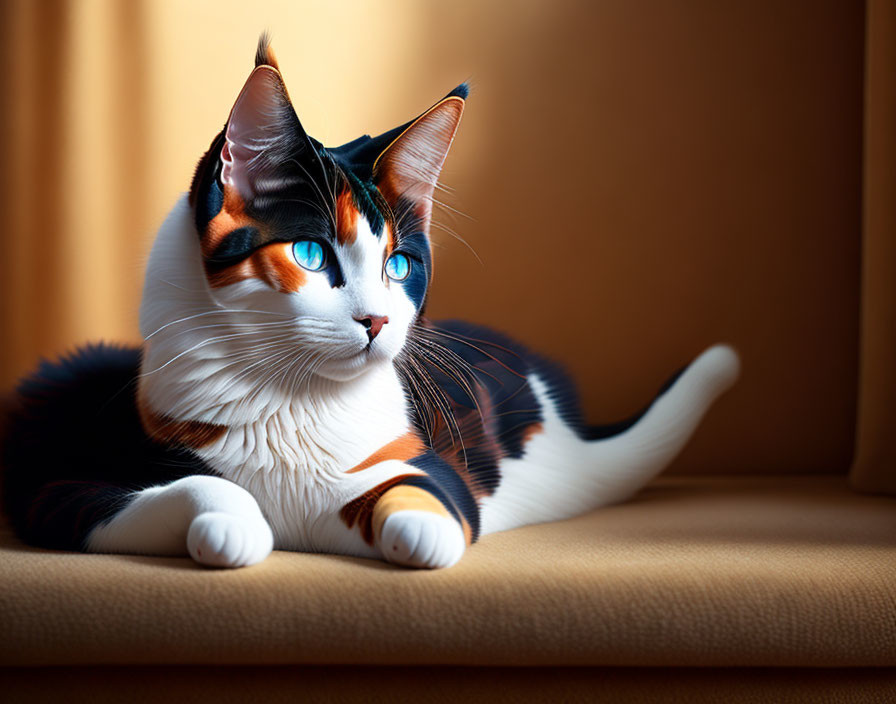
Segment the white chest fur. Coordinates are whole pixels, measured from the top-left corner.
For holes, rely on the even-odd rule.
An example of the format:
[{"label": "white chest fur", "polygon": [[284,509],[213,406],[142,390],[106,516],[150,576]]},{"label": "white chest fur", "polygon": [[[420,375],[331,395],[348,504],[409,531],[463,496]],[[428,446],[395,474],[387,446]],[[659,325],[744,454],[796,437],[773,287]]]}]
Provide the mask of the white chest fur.
[{"label": "white chest fur", "polygon": [[245,488],[255,497],[274,531],[276,546],[290,549],[321,550],[328,548],[321,542],[333,539],[332,520],[346,503],[381,481],[378,472],[367,470],[358,474],[345,473],[388,443],[409,430],[404,393],[394,369],[389,367],[350,382],[321,382],[310,390],[292,398],[272,399],[258,420],[232,426],[217,440],[199,451],[200,457],[223,476]]}]

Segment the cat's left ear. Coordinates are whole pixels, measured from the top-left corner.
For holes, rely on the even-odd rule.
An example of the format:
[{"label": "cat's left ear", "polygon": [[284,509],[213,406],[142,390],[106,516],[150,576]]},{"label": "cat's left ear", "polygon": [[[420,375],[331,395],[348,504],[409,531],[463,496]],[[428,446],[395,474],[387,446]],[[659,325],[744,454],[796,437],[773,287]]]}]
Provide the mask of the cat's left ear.
[{"label": "cat's left ear", "polygon": [[443,165],[458,128],[468,93],[468,85],[462,84],[447,96],[409,124],[376,159],[373,168],[373,180],[382,194],[396,212],[411,207],[417,218],[417,227],[427,233],[432,209],[432,197]]}]

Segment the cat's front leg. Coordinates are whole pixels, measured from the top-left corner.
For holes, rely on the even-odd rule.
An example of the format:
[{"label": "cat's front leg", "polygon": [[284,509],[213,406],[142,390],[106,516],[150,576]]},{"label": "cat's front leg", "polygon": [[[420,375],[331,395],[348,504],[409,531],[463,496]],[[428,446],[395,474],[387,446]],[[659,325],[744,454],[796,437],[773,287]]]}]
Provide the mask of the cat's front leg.
[{"label": "cat's front leg", "polygon": [[217,567],[240,567],[258,563],[269,555],[273,547],[273,534],[253,496],[236,484],[220,477],[197,475],[182,478],[168,484],[145,489],[132,494],[125,506],[109,520],[93,529],[87,539],[87,549],[92,552],[137,553],[159,555],[190,555],[197,563]]},{"label": "cat's front leg", "polygon": [[344,507],[341,514],[350,527],[357,523],[363,538],[378,548],[383,558],[392,563],[415,568],[439,568],[450,567],[459,561],[470,541],[471,533],[466,519],[441,486],[415,466],[396,461],[389,461],[396,475],[370,489]]},{"label": "cat's front leg", "polygon": [[374,523],[377,527],[378,544],[386,561],[405,566],[420,568],[444,568],[456,564],[464,554],[467,543],[462,527],[456,518],[447,512],[440,503],[423,489],[398,487],[387,492],[374,510]]}]

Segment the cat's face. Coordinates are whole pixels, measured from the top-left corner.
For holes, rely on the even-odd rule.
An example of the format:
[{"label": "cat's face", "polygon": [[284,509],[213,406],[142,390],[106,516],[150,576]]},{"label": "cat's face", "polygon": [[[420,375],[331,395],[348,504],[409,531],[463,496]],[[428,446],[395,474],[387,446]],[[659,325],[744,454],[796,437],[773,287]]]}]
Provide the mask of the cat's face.
[{"label": "cat's face", "polygon": [[236,102],[226,126],[198,166],[190,194],[208,287],[214,301],[240,321],[239,310],[269,314],[270,325],[257,324],[256,335],[238,337],[239,344],[268,344],[272,350],[291,351],[298,368],[334,380],[349,380],[378,365],[391,363],[405,345],[409,330],[423,309],[432,268],[428,234],[433,189],[460,120],[467,91],[463,85],[418,118],[377,138],[363,137],[336,149],[326,149],[305,133],[293,109],[272,54],[262,46],[255,68]]},{"label": "cat's face", "polygon": [[368,220],[349,203],[350,194],[337,195],[336,237],[328,237],[324,228],[318,235],[309,233],[294,241],[274,242],[262,246],[240,262],[215,270],[207,266],[207,278],[217,301],[227,309],[266,311],[292,320],[287,330],[281,323],[285,318],[268,316],[269,330],[259,325],[255,337],[240,339],[241,343],[279,342],[301,348],[311,362],[309,368],[324,377],[336,380],[347,380],[378,364],[391,362],[404,346],[409,327],[416,318],[428,280],[428,252],[397,246],[390,224],[385,224],[377,235]]}]

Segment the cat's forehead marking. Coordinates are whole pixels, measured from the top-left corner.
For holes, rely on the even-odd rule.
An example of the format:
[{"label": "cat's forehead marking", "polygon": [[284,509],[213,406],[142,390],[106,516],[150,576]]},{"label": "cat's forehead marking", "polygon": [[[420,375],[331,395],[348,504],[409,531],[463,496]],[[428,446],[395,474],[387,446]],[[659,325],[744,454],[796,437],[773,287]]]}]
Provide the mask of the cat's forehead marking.
[{"label": "cat's forehead marking", "polygon": [[363,213],[358,213],[355,229],[355,234],[352,244],[348,247],[342,249],[342,256],[366,270],[376,262],[376,268],[382,266],[384,248],[386,244],[385,238],[377,235]]},{"label": "cat's forehead marking", "polygon": [[390,223],[388,221],[384,223],[383,229],[385,236],[386,246],[386,250],[387,254],[391,253],[395,246],[395,238],[393,229]]},{"label": "cat's forehead marking", "polygon": [[336,231],[336,239],[339,244],[344,246],[353,244],[357,236],[358,226],[359,212],[354,203],[354,200],[350,190],[346,189],[336,198],[335,209]]},{"label": "cat's forehead marking", "polygon": [[351,195],[342,194],[336,201],[336,242],[343,252],[358,250],[354,256],[372,256],[381,257],[384,251],[386,257],[391,252],[395,244],[391,223],[387,220],[380,222],[379,231],[370,222],[367,215],[357,207]]}]

